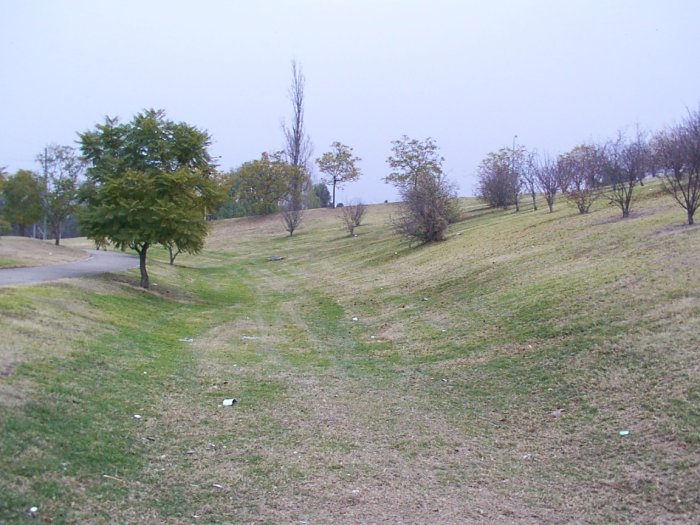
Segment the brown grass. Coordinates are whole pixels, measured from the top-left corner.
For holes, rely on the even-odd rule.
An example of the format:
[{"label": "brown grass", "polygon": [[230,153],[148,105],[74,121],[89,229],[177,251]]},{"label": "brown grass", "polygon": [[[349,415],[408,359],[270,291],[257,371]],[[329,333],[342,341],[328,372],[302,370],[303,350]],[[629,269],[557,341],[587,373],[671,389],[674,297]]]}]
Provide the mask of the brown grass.
[{"label": "brown grass", "polygon": [[0,238],[0,259],[8,259],[14,262],[6,267],[42,266],[42,265],[62,263],[86,259],[89,255],[81,249],[61,245],[57,246],[51,241],[46,241],[21,237],[4,236]]}]

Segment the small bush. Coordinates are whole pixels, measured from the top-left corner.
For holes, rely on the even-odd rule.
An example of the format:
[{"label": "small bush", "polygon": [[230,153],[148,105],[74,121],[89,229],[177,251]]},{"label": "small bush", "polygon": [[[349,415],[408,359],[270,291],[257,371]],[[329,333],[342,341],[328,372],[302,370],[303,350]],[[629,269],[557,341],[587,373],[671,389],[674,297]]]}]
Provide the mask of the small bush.
[{"label": "small bush", "polygon": [[414,185],[408,185],[401,188],[401,195],[403,202],[401,215],[394,220],[396,231],[406,237],[411,241],[416,240],[426,243],[444,240],[444,234],[449,224],[457,221],[459,216],[457,204],[456,189],[443,175],[427,175],[419,177]]}]

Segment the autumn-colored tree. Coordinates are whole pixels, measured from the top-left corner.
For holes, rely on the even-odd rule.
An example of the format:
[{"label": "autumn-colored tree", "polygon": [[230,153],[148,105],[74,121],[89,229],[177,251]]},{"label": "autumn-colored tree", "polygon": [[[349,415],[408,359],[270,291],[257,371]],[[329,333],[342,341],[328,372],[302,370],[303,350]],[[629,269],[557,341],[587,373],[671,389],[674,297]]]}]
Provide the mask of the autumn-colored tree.
[{"label": "autumn-colored tree", "polygon": [[267,153],[263,152],[260,159],[247,162],[231,173],[231,196],[236,203],[250,215],[263,215],[277,212],[280,204],[284,197],[289,194],[292,185],[299,170],[286,162],[284,152]]},{"label": "autumn-colored tree", "polygon": [[316,159],[319,170],[327,176],[321,180],[326,184],[332,186],[332,207],[335,208],[336,202],[336,187],[340,187],[347,182],[355,181],[360,177],[361,173],[356,164],[362,159],[353,155],[353,148],[336,141],[331,144],[331,151],[325,153],[320,157]]},{"label": "autumn-colored tree", "polygon": [[429,176],[434,177],[442,175],[442,164],[444,159],[439,153],[439,149],[435,141],[429,137],[422,141],[404,135],[399,139],[392,142],[392,155],[386,159],[391,169],[390,174],[384,178],[384,182],[392,184],[400,189],[406,186],[416,187],[421,176]]}]

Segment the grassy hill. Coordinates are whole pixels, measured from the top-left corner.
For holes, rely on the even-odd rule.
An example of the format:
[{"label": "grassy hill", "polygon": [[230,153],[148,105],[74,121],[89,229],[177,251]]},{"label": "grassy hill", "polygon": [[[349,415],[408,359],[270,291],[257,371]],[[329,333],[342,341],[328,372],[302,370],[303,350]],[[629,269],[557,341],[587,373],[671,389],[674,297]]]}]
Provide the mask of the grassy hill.
[{"label": "grassy hill", "polygon": [[[172,268],[165,252],[155,251],[151,263],[153,290],[139,290],[135,273],[36,286],[0,288],[0,329],[5,339],[0,358],[0,523],[23,522],[29,506],[54,523],[611,523],[694,523],[700,513],[700,228],[683,226],[683,211],[653,185],[645,186],[629,220],[601,203],[585,217],[561,202],[554,212],[485,210],[476,202],[464,200],[465,220],[451,226],[447,242],[411,248],[391,233],[392,205],[372,205],[356,237],[347,237],[334,210],[310,210],[300,231],[290,239],[275,216],[217,222],[204,253],[197,257],[180,256]],[[230,396],[239,401],[233,408],[220,406]]]}]

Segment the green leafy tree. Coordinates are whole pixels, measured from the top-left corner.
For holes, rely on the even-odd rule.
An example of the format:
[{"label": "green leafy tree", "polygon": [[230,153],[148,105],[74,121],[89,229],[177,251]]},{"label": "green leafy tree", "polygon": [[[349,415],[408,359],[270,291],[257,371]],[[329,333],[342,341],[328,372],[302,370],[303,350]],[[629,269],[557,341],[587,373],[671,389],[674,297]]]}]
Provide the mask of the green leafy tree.
[{"label": "green leafy tree", "polygon": [[355,181],[359,178],[361,173],[355,164],[361,160],[359,157],[352,156],[353,148],[336,141],[331,144],[332,150],[323,154],[323,155],[315,160],[321,172],[327,175],[322,181],[327,184],[332,186],[332,207],[335,208],[336,200],[336,187],[339,187],[348,182]]},{"label": "green leafy tree", "polygon": [[4,167],[0,167],[0,235],[4,234],[10,230],[10,223],[5,219],[4,214],[4,198],[2,197],[3,193],[3,187],[6,180],[6,176],[7,174]]},{"label": "green leafy tree", "polygon": [[78,154],[75,148],[68,146],[50,145],[36,159],[44,168],[46,176],[45,185],[46,190],[45,201],[45,211],[49,226],[54,236],[56,245],[60,244],[64,222],[78,210],[77,194],[78,188],[78,179],[85,167],[85,162]]},{"label": "green leafy tree", "polygon": [[313,185],[313,194],[317,205],[315,207],[327,208],[331,203],[331,196],[326,184],[320,182]]},{"label": "green leafy tree", "polygon": [[411,186],[416,187],[421,176],[441,177],[442,173],[442,165],[444,158],[439,155],[438,146],[432,138],[428,138],[423,141],[416,140],[403,135],[400,139],[392,142],[392,155],[386,159],[391,169],[390,174],[384,178],[384,182],[392,184],[401,190],[405,186]]},{"label": "green leafy tree", "polygon": [[7,221],[18,226],[20,235],[24,236],[26,232],[26,227],[36,223],[41,219],[43,212],[43,187],[41,182],[34,172],[27,170],[19,170],[5,181],[3,185],[3,193],[5,201],[4,208],[4,213]]},{"label": "green leafy tree", "polygon": [[277,152],[271,154],[263,152],[260,159],[246,162],[231,174],[231,196],[236,204],[245,210],[251,215],[263,215],[277,212],[281,201],[289,193],[291,184],[295,177],[298,170],[285,161],[285,153]]},{"label": "green leafy tree", "polygon": [[207,231],[206,214],[220,204],[222,196],[208,149],[210,137],[206,132],[184,123],[167,120],[163,110],[148,110],[136,115],[130,123],[120,124],[116,118],[108,118],[93,130],[80,134],[81,151],[89,164],[86,183],[81,187],[80,199],[84,206],[80,218],[82,231],[97,243],[107,240],[119,248],[130,248],[137,252],[140,260],[141,286],[148,289],[149,281],[146,264],[148,250],[152,245],[174,246],[185,252],[196,253],[202,248]]}]

